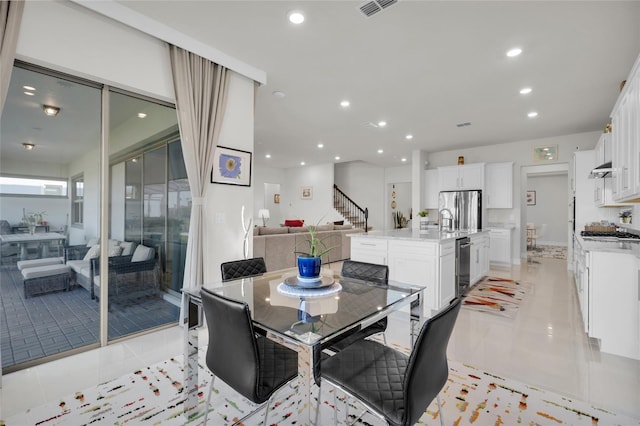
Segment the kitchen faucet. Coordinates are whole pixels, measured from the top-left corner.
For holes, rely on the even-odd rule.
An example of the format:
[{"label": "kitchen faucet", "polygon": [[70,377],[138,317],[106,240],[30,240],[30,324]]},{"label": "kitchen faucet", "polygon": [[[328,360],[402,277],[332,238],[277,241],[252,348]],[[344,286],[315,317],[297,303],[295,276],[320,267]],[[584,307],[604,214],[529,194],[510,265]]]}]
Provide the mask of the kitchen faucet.
[{"label": "kitchen faucet", "polygon": [[[439,217],[440,231],[445,230],[446,230],[444,226],[444,221],[447,220],[448,222],[448,227],[447,227],[449,231],[453,231],[453,216],[452,212],[448,209],[444,208],[439,211]],[[448,218],[444,218],[444,213],[448,213]]]}]

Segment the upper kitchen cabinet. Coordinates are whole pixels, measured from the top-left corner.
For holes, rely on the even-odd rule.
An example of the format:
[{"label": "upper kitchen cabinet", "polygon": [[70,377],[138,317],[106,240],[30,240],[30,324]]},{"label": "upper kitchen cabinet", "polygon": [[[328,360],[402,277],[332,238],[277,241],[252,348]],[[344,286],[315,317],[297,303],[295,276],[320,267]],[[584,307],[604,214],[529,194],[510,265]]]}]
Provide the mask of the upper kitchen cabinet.
[{"label": "upper kitchen cabinet", "polygon": [[499,162],[497,163],[487,163],[485,171],[485,206],[488,208],[513,208],[513,162]]},{"label": "upper kitchen cabinet", "polygon": [[[594,201],[597,206],[606,207],[623,205],[624,203],[614,201],[616,194],[614,190],[613,179],[610,173],[595,179]],[[602,133],[595,147],[595,163],[597,167],[611,168],[612,157],[611,148],[611,133]]]},{"label": "upper kitchen cabinet", "polygon": [[640,145],[638,141],[640,134],[640,56],[636,61],[623,89],[620,94],[611,114],[611,122],[612,166],[613,170],[612,185],[613,197],[616,202],[633,201],[640,199],[640,173],[638,169],[640,165],[639,155],[640,151]]},{"label": "upper kitchen cabinet", "polygon": [[461,190],[484,190],[485,164],[483,163],[473,163],[475,164],[442,167],[438,167],[438,179],[440,191]]}]

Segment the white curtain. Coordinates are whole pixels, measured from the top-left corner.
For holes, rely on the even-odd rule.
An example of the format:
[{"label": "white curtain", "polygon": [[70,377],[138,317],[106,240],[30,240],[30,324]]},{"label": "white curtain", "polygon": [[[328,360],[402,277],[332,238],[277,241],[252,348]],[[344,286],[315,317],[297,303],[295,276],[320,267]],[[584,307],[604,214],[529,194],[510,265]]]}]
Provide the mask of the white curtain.
[{"label": "white curtain", "polygon": [[17,42],[21,20],[24,8],[24,1],[16,1],[0,0],[0,111],[2,111],[7,94],[12,71]]},{"label": "white curtain", "polygon": [[[204,197],[213,164],[213,154],[218,141],[226,106],[229,76],[226,68],[176,46],[170,46],[170,55],[176,99],[176,106],[184,160],[193,201],[192,205],[183,284],[184,289],[196,289],[203,284],[204,272],[203,245],[206,237],[211,238],[205,234],[205,224]],[[184,297],[182,297],[181,318],[185,318],[187,313]]]}]

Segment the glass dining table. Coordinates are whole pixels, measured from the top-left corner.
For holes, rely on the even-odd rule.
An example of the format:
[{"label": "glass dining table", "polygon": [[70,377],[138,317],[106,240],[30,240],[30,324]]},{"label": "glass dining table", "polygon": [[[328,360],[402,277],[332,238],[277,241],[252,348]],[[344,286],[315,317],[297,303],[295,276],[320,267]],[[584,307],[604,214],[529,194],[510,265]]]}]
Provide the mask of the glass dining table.
[{"label": "glass dining table", "polygon": [[[392,281],[385,285],[340,276],[333,271],[323,269],[321,283],[313,288],[298,280],[296,268],[266,273],[260,276],[224,282],[206,283],[203,287],[232,299],[247,303],[252,316],[254,327],[271,339],[298,352],[298,384],[297,425],[316,425],[323,424],[320,419],[319,392],[320,359],[322,351],[334,340],[372,324],[395,311],[419,305],[419,312],[423,312],[422,297],[423,287]],[[204,324],[199,290],[184,290],[189,309],[185,321],[186,335],[184,352],[187,363],[185,370],[184,383],[188,392],[184,415],[191,420],[203,414],[198,404],[198,329]],[[421,325],[425,318],[416,319]],[[411,328],[407,320],[408,333]]]}]

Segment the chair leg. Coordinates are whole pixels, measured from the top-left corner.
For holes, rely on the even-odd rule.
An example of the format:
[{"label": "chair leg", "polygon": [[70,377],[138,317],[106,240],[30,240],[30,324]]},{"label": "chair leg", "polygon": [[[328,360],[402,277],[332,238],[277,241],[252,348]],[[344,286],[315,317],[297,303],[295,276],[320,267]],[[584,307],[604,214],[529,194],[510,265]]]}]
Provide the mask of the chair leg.
[{"label": "chair leg", "polygon": [[445,426],[444,425],[443,413],[440,399],[439,394],[436,396],[436,400],[438,408],[440,421],[441,426]]},{"label": "chair leg", "polygon": [[208,417],[210,402],[211,396],[212,394],[215,377],[216,376],[212,375],[211,378],[210,386],[208,392],[205,408],[204,425],[205,426],[206,426]]}]

